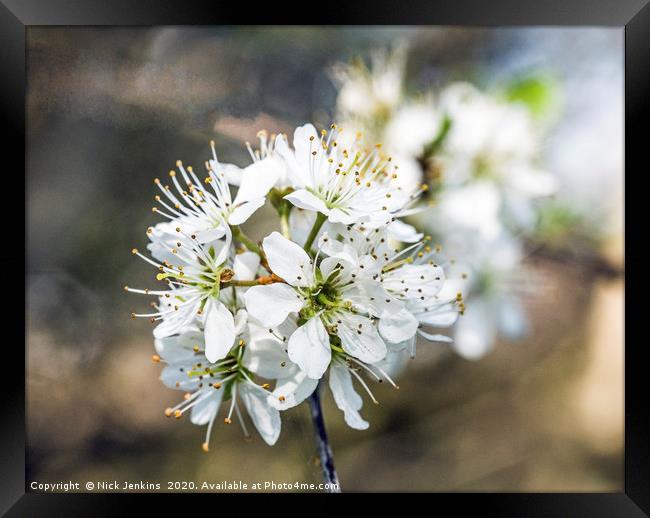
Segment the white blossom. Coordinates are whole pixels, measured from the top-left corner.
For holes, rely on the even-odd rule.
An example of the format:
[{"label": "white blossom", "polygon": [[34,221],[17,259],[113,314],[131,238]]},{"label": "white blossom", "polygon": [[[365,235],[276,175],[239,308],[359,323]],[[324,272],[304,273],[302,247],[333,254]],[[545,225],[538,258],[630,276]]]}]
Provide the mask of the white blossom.
[{"label": "white blossom", "polygon": [[240,407],[240,403],[245,408],[256,429],[267,444],[274,445],[279,436],[281,425],[280,416],[277,409],[268,404],[268,384],[263,383],[259,384],[254,378],[255,374],[268,375],[268,370],[263,370],[266,358],[259,359],[264,349],[257,348],[250,350],[245,340],[249,336],[245,324],[238,334],[239,340],[238,345],[223,358],[216,362],[211,362],[206,356],[204,341],[205,334],[198,329],[188,330],[178,335],[156,339],[155,344],[158,355],[156,359],[167,364],[160,375],[163,383],[169,387],[184,391],[186,395],[182,402],[165,410],[165,415],[180,418],[191,409],[191,422],[197,425],[207,425],[206,436],[202,448],[208,451],[213,426],[221,405],[230,401],[224,422],[229,425],[235,415],[238,419],[245,435],[249,435]]},{"label": "white blossom", "polygon": [[383,220],[393,212],[403,207],[413,193],[403,191],[396,183],[398,175],[390,157],[385,156],[375,148],[371,151],[364,150],[357,140],[341,139],[341,128],[334,125],[329,132],[324,131],[319,135],[313,125],[307,124],[296,129],[293,140],[293,150],[285,150],[283,154],[293,182],[294,191],[284,197],[296,207],[322,213],[330,222],[349,224],[364,221]]}]

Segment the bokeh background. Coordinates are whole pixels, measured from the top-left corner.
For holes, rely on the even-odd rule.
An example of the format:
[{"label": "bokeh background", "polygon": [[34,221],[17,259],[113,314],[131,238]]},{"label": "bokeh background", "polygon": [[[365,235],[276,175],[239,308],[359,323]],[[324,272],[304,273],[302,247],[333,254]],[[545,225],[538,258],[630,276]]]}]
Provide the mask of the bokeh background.
[{"label": "bokeh background", "polygon": [[[335,112],[337,90],[329,71],[333,64],[366,57],[373,50],[406,41],[409,45],[408,78],[416,87],[426,88],[461,78],[486,86],[531,70],[552,74],[562,91],[562,104],[544,145],[548,163],[563,179],[559,196],[594,213],[593,223],[606,231],[587,241],[568,232],[551,247],[531,247],[519,278],[532,280],[523,302],[532,324],[525,340],[499,340],[494,350],[478,361],[468,361],[439,346],[423,345],[400,379],[400,391],[382,385],[375,391],[381,405],[364,404],[363,415],[372,423],[368,431],[349,430],[328,394],[324,397],[327,422],[344,491],[621,491],[623,486],[623,366],[622,141],[623,34],[621,29],[585,28],[460,29],[456,28],[49,28],[28,28],[27,345],[28,479],[43,482],[100,480],[165,481],[320,481],[306,406],[284,412],[281,440],[270,448],[257,436],[246,442],[237,427],[215,426],[211,453],[201,452],[204,429],[165,418],[162,411],[180,396],[159,383],[160,366],[151,363],[153,348],[150,324],[128,318],[142,300],[124,293],[122,286],[151,286],[152,269],[131,256],[131,247],[144,247],[146,227],[157,221],[151,212],[155,177],[164,175],[178,159],[198,165],[209,155],[208,140],[215,139],[223,161],[247,164],[244,141],[254,141],[258,129],[288,133],[307,120],[327,125]],[[274,223],[264,211],[247,222],[248,233],[260,238]]]}]

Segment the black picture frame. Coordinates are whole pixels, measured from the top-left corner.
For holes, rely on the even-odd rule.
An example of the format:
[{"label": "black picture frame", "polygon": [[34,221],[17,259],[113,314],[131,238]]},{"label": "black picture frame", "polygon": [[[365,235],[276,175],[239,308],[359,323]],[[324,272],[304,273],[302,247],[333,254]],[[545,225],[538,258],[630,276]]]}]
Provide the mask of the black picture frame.
[{"label": "black picture frame", "polygon": [[[623,493],[591,494],[433,494],[439,505],[453,505],[457,513],[476,508],[489,515],[506,516],[586,516],[590,517],[647,516],[650,511],[650,428],[648,424],[649,388],[644,340],[641,327],[645,281],[642,268],[644,236],[635,239],[634,223],[644,221],[641,211],[642,202],[634,203],[631,198],[642,195],[643,179],[648,167],[643,155],[648,146],[645,128],[650,117],[650,0],[561,0],[529,1],[505,0],[488,2],[484,0],[433,1],[383,2],[359,2],[320,9],[318,13],[303,8],[268,9],[240,3],[191,0],[0,0],[0,66],[2,70],[0,101],[6,134],[3,149],[6,171],[14,175],[26,166],[25,139],[26,27],[38,25],[119,25],[142,26],[162,25],[293,24],[309,25],[334,24],[464,25],[475,26],[559,25],[620,27],[625,33],[625,257],[626,281],[625,420],[625,489]],[[99,516],[116,514],[120,508],[132,509],[126,500],[140,495],[60,494],[30,493],[25,484],[25,413],[24,352],[15,342],[5,344],[5,359],[11,365],[0,378],[3,397],[0,430],[0,510],[10,516]],[[14,253],[3,256],[3,271],[17,271],[19,260]],[[291,20],[283,16],[287,11],[299,14],[301,19]]]}]

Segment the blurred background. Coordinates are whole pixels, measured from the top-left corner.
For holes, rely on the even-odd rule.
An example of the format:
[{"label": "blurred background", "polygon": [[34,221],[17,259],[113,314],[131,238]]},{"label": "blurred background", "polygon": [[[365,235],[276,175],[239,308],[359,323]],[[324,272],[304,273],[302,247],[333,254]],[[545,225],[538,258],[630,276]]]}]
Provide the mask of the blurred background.
[{"label": "blurred background", "polygon": [[[455,81],[469,81],[486,92],[541,76],[552,88],[552,101],[538,125],[543,128],[539,158],[559,185],[539,214],[534,231],[521,237],[523,254],[516,266],[517,291],[528,330],[516,338],[496,334],[491,348],[472,360],[440,345],[420,344],[417,358],[399,375],[400,391],[382,385],[374,391],[381,404],[365,402],[362,413],[372,426],[364,432],[348,429],[327,392],[323,404],[343,491],[621,491],[623,486],[623,258],[622,246],[623,32],[619,29],[587,28],[448,29],[440,28],[28,28],[27,351],[28,480],[41,482],[115,480],[161,482],[187,480],[263,482],[320,481],[306,405],[284,412],[282,436],[273,448],[256,436],[246,442],[236,427],[215,426],[210,454],[201,452],[204,429],[165,418],[162,410],[179,400],[179,393],[165,388],[159,381],[160,365],[152,364],[153,342],[150,323],[129,318],[143,300],[123,292],[123,285],[151,287],[152,269],[129,252],[146,244],[145,228],[153,223],[154,178],[165,174],[179,159],[198,167],[209,155],[209,140],[215,138],[221,161],[248,164],[245,141],[255,142],[258,130],[289,133],[308,120],[326,126],[340,113],[341,76],[333,72],[343,63],[364,62],[370,67],[376,50],[404,46],[404,89],[415,97]],[[258,239],[276,225],[270,210],[258,212],[245,226]],[[416,222],[427,227],[427,213]]]}]

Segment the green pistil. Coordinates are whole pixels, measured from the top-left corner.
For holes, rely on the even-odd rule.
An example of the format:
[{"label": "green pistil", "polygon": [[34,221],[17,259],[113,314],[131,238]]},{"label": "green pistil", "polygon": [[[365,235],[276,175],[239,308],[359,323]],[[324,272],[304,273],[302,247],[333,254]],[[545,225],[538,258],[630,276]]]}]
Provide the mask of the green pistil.
[{"label": "green pistil", "polygon": [[325,306],[339,306],[342,304],[328,297],[324,291],[321,291],[316,297],[316,301]]}]

